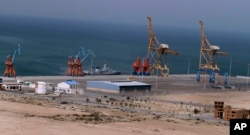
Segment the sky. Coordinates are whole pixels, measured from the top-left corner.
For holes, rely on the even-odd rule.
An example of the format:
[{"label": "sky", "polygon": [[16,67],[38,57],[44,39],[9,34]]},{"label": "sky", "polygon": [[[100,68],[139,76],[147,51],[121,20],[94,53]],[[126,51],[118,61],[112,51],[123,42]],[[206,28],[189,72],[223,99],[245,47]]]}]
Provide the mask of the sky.
[{"label": "sky", "polygon": [[0,16],[22,16],[26,17],[49,18],[61,19],[78,20],[93,21],[117,23],[143,25],[147,25],[147,16],[152,16],[153,25],[186,28],[199,28],[198,20],[203,20],[205,29],[212,29],[224,31],[235,31],[250,32],[249,25],[250,27],[250,18],[248,14],[250,13],[250,0],[184,0],[0,0]]}]

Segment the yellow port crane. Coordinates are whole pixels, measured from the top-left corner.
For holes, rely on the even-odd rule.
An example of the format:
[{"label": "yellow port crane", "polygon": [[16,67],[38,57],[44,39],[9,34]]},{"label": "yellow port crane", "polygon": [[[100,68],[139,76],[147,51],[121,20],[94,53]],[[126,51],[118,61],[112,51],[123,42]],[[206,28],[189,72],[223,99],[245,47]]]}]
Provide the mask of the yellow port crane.
[{"label": "yellow port crane", "polygon": [[153,32],[152,25],[152,21],[151,17],[147,17],[149,25],[149,40],[148,51],[148,55],[150,58],[151,62],[150,66],[150,70],[151,74],[157,74],[158,76],[158,71],[161,76],[166,77],[169,75],[169,69],[167,65],[167,54],[179,55],[178,54],[178,52],[173,50],[170,50],[168,44],[164,44],[160,43],[159,42]]},{"label": "yellow port crane", "polygon": [[204,29],[203,22],[201,21],[199,21],[201,29],[201,47],[200,52],[199,69],[202,70],[209,70],[216,71],[216,72],[220,71],[220,68],[218,66],[218,55],[230,55],[226,52],[220,52],[220,47],[215,45],[211,45],[206,37],[204,33]]}]

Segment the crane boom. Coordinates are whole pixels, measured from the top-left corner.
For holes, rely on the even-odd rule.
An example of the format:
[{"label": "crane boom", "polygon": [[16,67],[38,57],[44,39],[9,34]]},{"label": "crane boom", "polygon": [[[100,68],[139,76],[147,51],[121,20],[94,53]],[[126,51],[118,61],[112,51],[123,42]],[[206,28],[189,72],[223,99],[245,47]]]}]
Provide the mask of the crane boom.
[{"label": "crane boom", "polygon": [[92,57],[95,57],[95,55],[92,50],[87,50],[86,52],[82,46],[79,51],[75,56],[74,61],[74,65],[79,57],[81,59],[80,63],[81,63],[90,55],[92,55]]},{"label": "crane boom", "polygon": [[90,55],[92,55],[93,58],[96,57],[94,53],[93,54],[92,50],[88,50],[83,54],[85,54],[83,58],[81,59],[81,63]]},{"label": "crane boom", "polygon": [[20,56],[21,54],[20,47],[21,47],[19,43],[18,43],[16,48],[12,57],[12,64],[14,62],[16,54],[17,52]]},{"label": "crane boom", "polygon": [[85,52],[83,46],[82,48],[81,46],[79,51],[75,56],[74,60],[74,64],[75,64],[77,60],[80,56],[81,54],[85,55]]},{"label": "crane boom", "polygon": [[153,37],[155,37],[153,33],[152,26],[152,21],[151,17],[147,17],[149,25],[148,29],[149,27],[149,43],[148,50],[152,49],[153,47],[153,43],[154,41],[152,40],[156,39]]}]

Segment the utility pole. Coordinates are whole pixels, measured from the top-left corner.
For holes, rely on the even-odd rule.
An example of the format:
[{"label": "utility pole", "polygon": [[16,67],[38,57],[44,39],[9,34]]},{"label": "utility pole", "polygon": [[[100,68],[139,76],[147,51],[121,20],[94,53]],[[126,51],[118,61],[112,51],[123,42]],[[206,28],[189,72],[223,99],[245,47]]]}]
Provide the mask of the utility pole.
[{"label": "utility pole", "polygon": [[92,80],[92,75],[94,74],[93,71],[94,73],[93,68],[93,62],[94,58],[92,57],[91,56],[91,61],[90,74],[90,80]]},{"label": "utility pole", "polygon": [[247,77],[247,87],[248,85],[249,73],[249,68],[250,64],[248,64]]},{"label": "utility pole", "polygon": [[231,75],[232,63],[232,58],[230,58],[230,62],[229,71],[229,78]]},{"label": "utility pole", "polygon": [[204,88],[206,88],[206,81],[207,83],[206,74],[207,76],[206,72],[207,72],[205,68],[205,79],[204,84]]},{"label": "utility pole", "polygon": [[155,87],[157,91],[158,83],[157,85],[158,81],[157,83],[158,79],[157,81],[158,77],[158,68],[157,68],[156,81],[156,85],[155,83],[156,86]]},{"label": "utility pole", "polygon": [[188,71],[187,69],[188,73],[188,78],[189,78],[190,66],[190,58],[188,58]]}]

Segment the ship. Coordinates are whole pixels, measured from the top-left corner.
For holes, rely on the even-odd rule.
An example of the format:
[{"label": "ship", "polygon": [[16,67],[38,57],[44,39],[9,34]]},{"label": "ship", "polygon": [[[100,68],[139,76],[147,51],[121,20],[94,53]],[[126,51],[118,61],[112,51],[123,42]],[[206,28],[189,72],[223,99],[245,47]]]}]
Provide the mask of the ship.
[{"label": "ship", "polygon": [[121,73],[121,71],[118,71],[111,68],[106,65],[108,64],[104,64],[102,68],[98,66],[97,67],[93,67],[87,70],[84,70],[84,74],[87,75],[120,75]]}]

